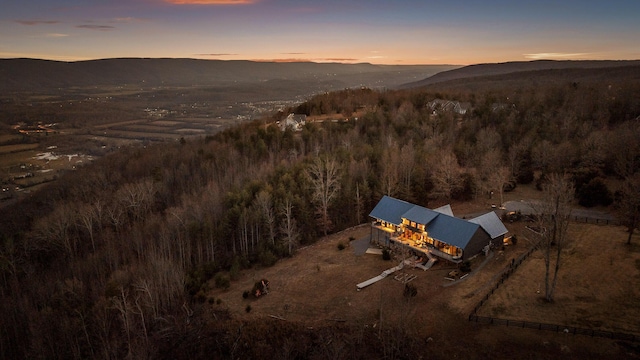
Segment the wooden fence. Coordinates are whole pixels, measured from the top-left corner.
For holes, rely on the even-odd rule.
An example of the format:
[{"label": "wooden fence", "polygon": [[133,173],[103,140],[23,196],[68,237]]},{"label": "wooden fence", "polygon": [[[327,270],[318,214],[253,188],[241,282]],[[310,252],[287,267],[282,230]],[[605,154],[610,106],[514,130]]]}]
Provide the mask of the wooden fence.
[{"label": "wooden fence", "polygon": [[484,304],[488,301],[490,297],[531,254],[539,247],[542,242],[540,241],[535,244],[525,253],[521,255],[504,268],[495,284],[473,309],[472,313],[468,316],[468,321],[483,324],[501,325],[506,326],[552,331],[578,335],[586,335],[594,337],[598,337],[637,342],[640,342],[640,336],[632,334],[582,328],[570,326],[515,320],[496,318],[476,315],[477,313]]},{"label": "wooden fence", "polygon": [[632,334],[600,330],[589,329],[570,326],[524,321],[495,318],[470,314],[468,321],[483,324],[504,325],[502,326],[524,328],[560,332],[569,334],[580,335],[585,335],[595,337],[609,338],[610,339],[640,342],[640,336]]},{"label": "wooden fence", "polygon": [[593,218],[582,216],[575,216],[571,215],[570,219],[575,222],[591,224],[602,225],[621,225],[621,222],[617,219],[603,219]]}]

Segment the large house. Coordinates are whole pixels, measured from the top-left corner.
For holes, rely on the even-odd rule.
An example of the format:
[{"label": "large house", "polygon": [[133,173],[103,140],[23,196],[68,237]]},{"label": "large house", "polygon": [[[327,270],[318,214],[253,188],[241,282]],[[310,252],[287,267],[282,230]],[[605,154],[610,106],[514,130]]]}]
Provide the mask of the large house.
[{"label": "large house", "polygon": [[279,126],[282,131],[286,131],[286,128],[290,128],[294,131],[301,131],[303,127],[306,123],[306,115],[302,114],[295,114],[291,113],[283,120],[278,123]]},{"label": "large house", "polygon": [[427,107],[429,107],[434,115],[438,114],[440,112],[452,112],[456,113],[460,115],[464,115],[471,109],[471,104],[467,102],[460,102],[456,101],[439,99],[436,99],[427,103]]},{"label": "large house", "polygon": [[454,217],[450,206],[448,205],[433,210],[384,195],[369,215],[373,219],[371,241],[382,245],[389,246],[400,244],[406,245],[415,251],[437,256],[455,263],[459,263],[493,247],[502,246],[507,230],[495,212],[490,212],[478,217],[468,220]]}]

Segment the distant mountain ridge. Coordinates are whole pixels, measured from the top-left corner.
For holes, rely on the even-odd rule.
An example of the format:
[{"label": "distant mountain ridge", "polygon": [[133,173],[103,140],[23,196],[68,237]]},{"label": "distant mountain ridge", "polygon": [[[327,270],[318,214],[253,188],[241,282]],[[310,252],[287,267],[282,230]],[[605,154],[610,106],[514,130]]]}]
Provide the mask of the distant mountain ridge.
[{"label": "distant mountain ridge", "polygon": [[400,86],[400,88],[414,88],[461,79],[492,76],[523,72],[531,72],[545,70],[578,69],[599,69],[623,67],[640,65],[640,60],[588,60],[582,61],[564,60],[560,61],[552,60],[537,60],[535,61],[521,61],[501,63],[476,64],[441,72],[419,81],[407,83]]},{"label": "distant mountain ridge", "polygon": [[[238,83],[264,82],[269,80],[328,81],[337,82],[335,86],[356,86],[360,83],[367,85],[371,82],[375,83],[377,77],[383,77],[382,86],[396,86],[413,78],[418,79],[443,71],[459,67],[454,65],[432,65],[398,66],[376,65],[367,63],[355,64],[299,62],[284,63],[272,62],[236,61],[158,58],[115,58],[88,61],[66,62],[32,59],[0,59],[0,92],[39,92],[63,88],[97,86],[113,86],[137,84],[143,87],[176,86],[205,86]],[[397,78],[395,84],[393,77],[394,72]]]}]

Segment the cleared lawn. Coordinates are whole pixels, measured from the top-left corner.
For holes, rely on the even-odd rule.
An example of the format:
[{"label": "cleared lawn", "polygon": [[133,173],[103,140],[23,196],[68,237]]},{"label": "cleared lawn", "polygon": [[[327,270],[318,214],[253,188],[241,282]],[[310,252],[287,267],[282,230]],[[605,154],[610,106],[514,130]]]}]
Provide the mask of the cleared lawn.
[{"label": "cleared lawn", "polygon": [[[534,241],[523,223],[505,224],[519,239],[517,244],[495,252],[489,257],[480,256],[472,261],[472,274],[463,280],[452,283],[444,277],[457,266],[440,261],[430,270],[406,269],[406,273],[418,276],[410,282],[418,289],[417,295],[408,301],[402,294],[404,285],[390,276],[359,291],[356,284],[378,275],[383,271],[397,265],[401,259],[384,261],[380,255],[367,254],[355,256],[352,245],[338,251],[338,243],[347,244],[349,237],[359,239],[369,234],[369,226],[365,225],[330,236],[311,246],[299,250],[294,257],[282,260],[272,267],[244,270],[228,290],[214,289],[207,294],[212,309],[227,308],[233,317],[247,321],[276,318],[313,327],[327,326],[339,322],[377,328],[394,324],[423,339],[432,338],[437,348],[459,347],[461,339],[469,349],[479,346],[494,354],[502,354],[501,358],[510,358],[541,349],[559,354],[572,350],[595,358],[615,354],[628,354],[620,343],[607,339],[526,329],[515,329],[503,326],[474,324],[466,321],[470,312],[489,290],[508,263],[527,250]],[[541,301],[537,289],[543,284],[541,256],[539,250],[525,261],[480,311],[480,315],[485,315],[636,333],[640,331],[637,320],[640,316],[639,292],[640,244],[631,251],[624,245],[624,230],[620,227],[573,224],[569,230],[576,240],[565,256],[555,303],[549,304]],[[262,297],[243,299],[242,293],[263,277],[270,281],[270,293]],[[461,349],[455,351],[467,357]],[[637,235],[634,241],[640,243]]]}]

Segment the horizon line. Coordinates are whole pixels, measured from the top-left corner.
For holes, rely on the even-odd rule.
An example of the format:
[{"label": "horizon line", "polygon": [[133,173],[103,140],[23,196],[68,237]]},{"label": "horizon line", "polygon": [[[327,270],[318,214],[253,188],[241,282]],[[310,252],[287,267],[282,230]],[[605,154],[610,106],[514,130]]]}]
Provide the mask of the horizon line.
[{"label": "horizon line", "polygon": [[227,59],[210,58],[212,59],[196,57],[119,57],[97,58],[86,59],[64,60],[33,57],[0,57],[0,60],[30,60],[47,61],[69,63],[109,60],[130,60],[134,59],[147,60],[192,60],[207,61],[236,62],[275,63],[280,63],[284,64],[289,63],[329,64],[356,65],[391,66],[458,66],[462,67],[466,66],[490,64],[519,63],[548,61],[559,62],[604,62],[608,61],[613,62],[627,62],[640,61],[640,59],[559,59],[547,58],[524,60],[512,60],[492,62],[483,62],[463,64],[443,63],[414,63],[408,64],[386,63],[359,62],[339,61],[327,61],[304,59]]}]

